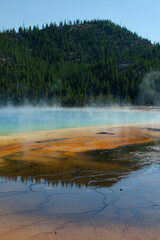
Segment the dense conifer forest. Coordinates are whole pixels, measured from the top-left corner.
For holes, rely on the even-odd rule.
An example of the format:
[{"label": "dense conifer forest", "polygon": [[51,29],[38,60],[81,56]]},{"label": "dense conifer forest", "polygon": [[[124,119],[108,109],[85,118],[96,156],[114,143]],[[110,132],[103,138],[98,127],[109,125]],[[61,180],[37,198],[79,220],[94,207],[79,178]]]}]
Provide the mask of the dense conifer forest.
[{"label": "dense conifer forest", "polygon": [[[140,37],[136,34],[107,20],[80,21],[78,20],[74,22],[62,22],[58,25],[52,23],[44,25],[41,29],[37,26],[26,28],[19,27],[18,33],[13,29],[4,31],[0,33],[0,105],[2,106],[11,103],[15,105],[21,105],[27,103],[35,105],[44,103],[52,105],[58,102],[63,106],[84,106],[92,103],[107,104],[115,103],[150,104],[155,104],[153,97],[160,92],[160,77],[158,71],[160,68],[160,44],[153,44],[149,41]],[[150,74],[146,81],[144,81],[146,74],[152,72],[155,74]]]}]

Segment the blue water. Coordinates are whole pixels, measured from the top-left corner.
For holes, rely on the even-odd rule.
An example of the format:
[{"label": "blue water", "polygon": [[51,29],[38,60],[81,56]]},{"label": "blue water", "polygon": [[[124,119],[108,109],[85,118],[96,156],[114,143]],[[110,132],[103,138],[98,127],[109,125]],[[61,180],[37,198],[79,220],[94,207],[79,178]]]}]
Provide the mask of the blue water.
[{"label": "blue water", "polygon": [[[159,142],[155,145],[141,146],[139,149],[136,144],[133,149],[126,151],[124,147],[120,150],[115,148],[111,155],[99,154],[92,164],[91,159],[84,159],[81,163],[81,158],[77,155],[73,161],[63,160],[46,155],[42,156],[47,161],[37,162],[36,150],[29,153],[33,155],[33,162],[28,161],[21,159],[22,153],[27,154],[26,149],[22,147],[20,154],[15,154],[13,158],[9,155],[1,159],[3,162],[0,167],[0,219],[1,223],[0,232],[0,239],[10,236],[19,239],[20,234],[27,228],[27,233],[30,239],[45,233],[45,237],[52,237],[56,236],[47,234],[57,234],[57,236],[64,236],[67,239],[77,239],[77,232],[85,235],[80,239],[94,239],[94,235],[100,239],[104,238],[103,232],[107,237],[111,230],[122,239],[133,239],[135,231],[135,239],[160,239],[155,237],[159,233],[160,207],[159,201],[160,197],[159,185],[160,173],[160,147]],[[155,122],[160,121],[160,112],[150,111],[142,111],[118,109],[77,109],[21,108],[8,108],[4,109],[0,109],[0,134],[38,130],[58,129],[100,125],[106,125],[128,123]],[[54,161],[59,161],[59,168],[55,168]]]},{"label": "blue water", "polygon": [[0,135],[5,134],[17,132],[35,131],[44,130],[61,129],[68,128],[85,127],[92,126],[109,125],[116,124],[135,123],[152,122],[156,122],[160,121],[160,112],[152,111],[143,111],[120,109],[66,109],[58,108],[60,109],[52,108],[35,108],[8,108],[0,109]]}]

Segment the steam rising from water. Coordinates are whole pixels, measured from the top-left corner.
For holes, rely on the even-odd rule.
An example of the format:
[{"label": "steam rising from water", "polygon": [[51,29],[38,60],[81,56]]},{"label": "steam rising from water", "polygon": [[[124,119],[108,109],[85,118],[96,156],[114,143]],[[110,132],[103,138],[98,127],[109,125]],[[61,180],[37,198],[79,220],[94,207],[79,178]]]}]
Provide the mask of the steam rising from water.
[{"label": "steam rising from water", "polygon": [[160,72],[155,71],[157,72],[152,72],[147,74],[144,78],[139,88],[138,97],[139,103],[145,105],[160,105]]},{"label": "steam rising from water", "polygon": [[3,134],[13,132],[20,132],[40,130],[48,130],[57,129],[72,128],[81,127],[98,126],[120,124],[134,123],[155,122],[159,122],[160,116],[160,111],[150,111],[137,109],[121,108],[69,108],[47,107],[27,107],[22,107],[18,108],[14,107],[9,107],[0,109],[0,134]]}]

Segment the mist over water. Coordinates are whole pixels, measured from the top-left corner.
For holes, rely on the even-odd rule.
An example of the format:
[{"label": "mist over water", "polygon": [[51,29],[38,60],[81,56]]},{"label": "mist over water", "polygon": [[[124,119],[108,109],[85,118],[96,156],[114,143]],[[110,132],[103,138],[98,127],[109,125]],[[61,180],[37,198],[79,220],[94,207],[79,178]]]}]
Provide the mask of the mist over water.
[{"label": "mist over water", "polygon": [[143,111],[135,109],[123,108],[67,108],[35,107],[21,107],[19,108],[11,107],[0,109],[0,134],[4,134],[16,132],[36,131],[43,130],[48,130],[70,128],[83,127],[96,126],[109,125],[120,124],[135,123],[154,122],[159,121],[160,117],[160,111]]},{"label": "mist over water", "polygon": [[147,74],[146,74],[142,82],[139,87],[138,96],[138,100],[139,104],[146,105],[150,105],[159,106],[160,104],[160,72],[158,71],[153,71]]},{"label": "mist over water", "polygon": [[[160,168],[160,129],[155,133],[155,142],[151,142],[140,144],[133,144],[111,149],[107,149],[107,138],[110,142],[112,137],[117,140],[119,134],[116,127],[112,129],[115,135],[105,135],[105,150],[88,151],[71,155],[67,151],[67,146],[80,147],[79,143],[72,145],[77,137],[73,138],[61,138],[61,141],[55,142],[56,138],[53,134],[49,142],[33,140],[32,145],[22,144],[16,149],[18,142],[14,136],[13,143],[9,142],[9,149],[15,146],[15,151],[6,154],[0,158],[0,217],[1,222],[0,231],[0,239],[7,236],[11,239],[23,239],[26,228],[27,234],[38,240],[40,235],[45,236],[45,239],[50,239],[54,236],[61,236],[57,239],[106,239],[106,234],[110,233],[111,239],[119,239],[115,236],[123,237],[121,239],[160,239],[154,238],[154,232],[160,235],[159,229],[160,209],[159,203],[160,193],[157,189],[159,188]],[[150,123],[159,122],[160,118],[160,111],[153,109],[146,108],[142,109],[124,108],[73,108],[25,107],[21,108],[10,107],[0,109],[0,133],[2,141],[1,149],[3,153],[3,135],[13,133],[31,131],[59,129],[120,124],[137,123]],[[83,145],[86,146],[93,143],[91,138],[82,138]],[[133,140],[135,136],[132,131],[124,132],[124,134],[129,134]],[[102,140],[104,135],[99,135],[95,132],[97,139]],[[95,228],[97,232],[97,238],[95,238]],[[143,129],[138,135],[143,134]],[[141,225],[141,232],[138,231]],[[4,139],[11,138],[5,136]],[[47,238],[48,234],[52,237]],[[85,237],[81,236],[83,232]]]}]

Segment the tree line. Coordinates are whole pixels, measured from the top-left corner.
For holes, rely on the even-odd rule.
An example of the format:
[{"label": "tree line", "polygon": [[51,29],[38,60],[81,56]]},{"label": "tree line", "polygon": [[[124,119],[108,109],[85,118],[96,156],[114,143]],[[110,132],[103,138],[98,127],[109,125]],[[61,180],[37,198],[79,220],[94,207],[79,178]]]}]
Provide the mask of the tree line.
[{"label": "tree line", "polygon": [[[15,105],[21,105],[27,103],[35,105],[43,103],[50,105],[60,102],[64,106],[83,106],[91,103],[108,104],[113,103],[154,104],[151,97],[139,98],[139,93],[143,94],[142,84],[146,74],[152,71],[157,71],[160,67],[160,44],[152,44],[149,40],[141,38],[135,33],[130,32],[125,28],[106,20],[78,21],[73,22],[56,24],[54,23],[43,25],[41,29],[37,26],[26,28],[19,27],[18,33],[13,29],[4,31],[0,33],[0,105],[2,106],[11,103]],[[157,92],[160,90],[159,78],[156,74],[155,88]],[[151,87],[151,85],[145,85]]]}]

